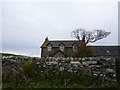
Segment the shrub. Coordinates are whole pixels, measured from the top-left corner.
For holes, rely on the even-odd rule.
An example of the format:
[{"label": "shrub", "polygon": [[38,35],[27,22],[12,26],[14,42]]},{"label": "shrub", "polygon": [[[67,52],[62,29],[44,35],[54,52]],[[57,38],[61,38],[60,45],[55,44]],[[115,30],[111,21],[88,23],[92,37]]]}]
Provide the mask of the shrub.
[{"label": "shrub", "polygon": [[29,77],[33,77],[35,73],[34,71],[35,65],[36,67],[35,61],[31,60],[29,60],[25,62],[22,66],[23,71],[25,75],[25,76]]}]

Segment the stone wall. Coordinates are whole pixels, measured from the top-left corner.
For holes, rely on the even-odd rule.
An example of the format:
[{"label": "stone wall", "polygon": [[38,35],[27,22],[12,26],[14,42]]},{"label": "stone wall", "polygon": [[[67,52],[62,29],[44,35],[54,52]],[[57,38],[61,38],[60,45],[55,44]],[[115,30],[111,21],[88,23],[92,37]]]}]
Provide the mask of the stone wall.
[{"label": "stone wall", "polygon": [[103,81],[104,82],[109,82],[107,83],[116,82],[116,59],[114,58],[97,57],[93,57],[79,58],[74,58],[70,57],[66,58],[57,58],[53,57],[43,58],[39,58],[23,57],[2,57],[3,70],[3,74],[7,69],[8,71],[11,67],[12,69],[14,68],[16,69],[20,67],[22,63],[23,64],[26,61],[30,60],[34,60],[36,63],[36,69],[34,69],[38,72],[42,72],[47,69],[51,69],[51,68],[57,71],[61,72],[66,71],[64,72],[69,72],[73,73],[71,72],[77,73],[88,74],[93,76],[97,78],[95,79],[99,79]]},{"label": "stone wall", "polygon": [[48,58],[42,58],[39,60],[37,60],[37,64],[38,68],[39,71],[43,72],[46,67],[50,67],[55,68],[59,71],[63,71],[72,72],[79,73],[77,72],[82,73],[92,75],[96,77],[98,79],[104,80],[102,81],[105,82],[116,82],[116,74],[115,70],[116,72],[115,68],[116,70],[115,62],[115,58],[111,58],[99,57],[95,57],[79,58],[71,58],[73,57],[65,58],[58,58],[50,57]]}]

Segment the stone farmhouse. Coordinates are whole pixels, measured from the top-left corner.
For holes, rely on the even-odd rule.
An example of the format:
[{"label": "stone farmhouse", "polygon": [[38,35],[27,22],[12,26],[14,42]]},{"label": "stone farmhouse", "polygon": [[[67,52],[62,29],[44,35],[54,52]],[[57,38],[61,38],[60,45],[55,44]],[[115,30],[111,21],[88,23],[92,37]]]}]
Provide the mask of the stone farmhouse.
[{"label": "stone farmhouse", "polygon": [[[52,41],[47,38],[49,37],[46,37],[45,40],[41,46],[41,57],[74,57],[77,51],[77,45],[81,43],[81,42],[76,41],[78,40],[64,40]],[[89,47],[92,51],[92,56],[104,56],[115,57],[120,56],[119,51],[120,51],[120,47],[118,46],[86,46]]]}]

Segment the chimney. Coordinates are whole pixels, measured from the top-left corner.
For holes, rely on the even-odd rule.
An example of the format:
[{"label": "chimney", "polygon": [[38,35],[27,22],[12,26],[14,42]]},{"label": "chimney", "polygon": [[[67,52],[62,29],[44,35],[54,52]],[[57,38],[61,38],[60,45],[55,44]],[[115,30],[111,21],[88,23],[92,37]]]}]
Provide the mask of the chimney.
[{"label": "chimney", "polygon": [[49,41],[47,36],[45,39],[45,41]]}]

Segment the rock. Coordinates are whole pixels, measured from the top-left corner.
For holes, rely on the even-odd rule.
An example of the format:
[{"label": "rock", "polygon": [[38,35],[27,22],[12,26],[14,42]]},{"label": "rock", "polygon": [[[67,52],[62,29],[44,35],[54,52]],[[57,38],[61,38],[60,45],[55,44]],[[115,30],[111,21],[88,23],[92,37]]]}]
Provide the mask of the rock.
[{"label": "rock", "polygon": [[82,62],[82,65],[87,67],[88,66],[89,66],[87,62]]},{"label": "rock", "polygon": [[73,70],[69,69],[68,72],[73,72]]},{"label": "rock", "polygon": [[63,64],[61,63],[58,64],[59,66]]},{"label": "rock", "polygon": [[89,60],[92,61],[94,59],[91,57],[89,57]]},{"label": "rock", "polygon": [[73,57],[70,57],[70,60],[73,61],[74,60]]},{"label": "rock", "polygon": [[60,59],[59,58],[55,58],[55,61],[60,61]]},{"label": "rock", "polygon": [[88,64],[92,65],[97,64],[97,61],[86,61]]},{"label": "rock", "polygon": [[81,66],[81,63],[77,61],[72,61],[69,63],[74,64],[78,64],[79,65],[80,64]]},{"label": "rock", "polygon": [[59,63],[55,61],[50,61],[45,63],[48,65],[57,65]]},{"label": "rock", "polygon": [[92,75],[97,76],[99,75],[95,73]]},{"label": "rock", "polygon": [[9,60],[12,62],[18,62],[16,60],[12,59]]},{"label": "rock", "polygon": [[82,58],[82,61],[85,61],[85,58]]},{"label": "rock", "polygon": [[35,63],[38,65],[41,63],[39,61]]},{"label": "rock", "polygon": [[106,72],[109,73],[113,73],[115,71],[112,69],[106,69]]},{"label": "rock", "polygon": [[64,71],[64,68],[62,67],[60,67],[59,71]]}]

